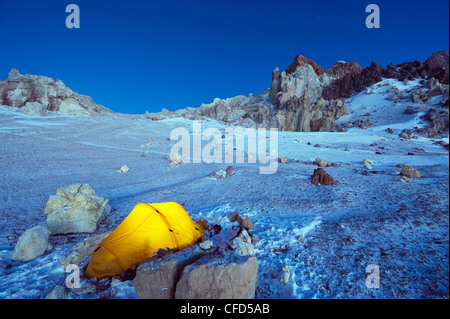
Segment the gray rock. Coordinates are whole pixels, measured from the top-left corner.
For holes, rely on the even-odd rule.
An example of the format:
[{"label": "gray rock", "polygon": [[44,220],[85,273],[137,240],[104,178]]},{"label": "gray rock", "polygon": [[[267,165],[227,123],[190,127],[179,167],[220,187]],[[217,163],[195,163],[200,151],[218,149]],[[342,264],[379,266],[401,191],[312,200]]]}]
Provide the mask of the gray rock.
[{"label": "gray rock", "polygon": [[176,253],[168,254],[161,258],[155,257],[149,258],[138,266],[136,272],[136,276],[133,282],[134,288],[140,299],[173,299],[175,296],[175,290],[182,271],[186,265],[192,264],[194,262],[198,259],[215,251],[213,247],[207,249],[203,249],[196,244]]},{"label": "gray rock", "polygon": [[228,256],[216,254],[203,257],[184,269],[178,282],[176,288],[175,297],[178,299],[254,299],[257,283],[257,273],[258,267],[256,257],[252,256]]}]

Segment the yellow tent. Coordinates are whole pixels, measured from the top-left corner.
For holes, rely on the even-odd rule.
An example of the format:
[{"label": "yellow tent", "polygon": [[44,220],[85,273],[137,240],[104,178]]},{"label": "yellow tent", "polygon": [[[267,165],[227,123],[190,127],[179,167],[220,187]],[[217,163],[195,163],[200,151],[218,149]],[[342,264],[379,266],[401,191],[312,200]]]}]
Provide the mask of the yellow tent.
[{"label": "yellow tent", "polygon": [[120,275],[132,266],[143,261],[148,258],[153,256],[156,251],[161,248],[169,248],[176,251],[181,250],[197,242],[202,236],[204,228],[201,224],[194,223],[181,205],[173,202],[166,203],[150,204],[142,203],[137,204],[131,212],[113,232],[98,245],[85,271],[85,276],[88,278],[97,277],[95,278],[109,277]]}]

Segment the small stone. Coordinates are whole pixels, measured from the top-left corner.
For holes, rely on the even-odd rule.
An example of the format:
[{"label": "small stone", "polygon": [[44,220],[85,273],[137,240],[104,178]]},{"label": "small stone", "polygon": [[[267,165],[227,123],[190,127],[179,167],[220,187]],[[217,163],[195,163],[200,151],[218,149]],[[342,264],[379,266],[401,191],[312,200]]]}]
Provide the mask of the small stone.
[{"label": "small stone", "polygon": [[325,167],[329,166],[329,162],[325,160],[323,160],[320,158],[316,158],[315,161],[316,165],[320,167]]},{"label": "small stone", "polygon": [[239,214],[237,217],[237,222],[243,227],[247,229],[254,229],[254,227],[253,223],[249,217],[246,217],[245,219]]},{"label": "small stone", "polygon": [[410,178],[420,178],[421,176],[420,171],[417,169],[413,167],[408,165],[404,165],[400,174],[405,177]]},{"label": "small stone", "polygon": [[120,169],[115,172],[124,173],[125,173],[129,171],[130,170],[127,165],[123,165]]}]

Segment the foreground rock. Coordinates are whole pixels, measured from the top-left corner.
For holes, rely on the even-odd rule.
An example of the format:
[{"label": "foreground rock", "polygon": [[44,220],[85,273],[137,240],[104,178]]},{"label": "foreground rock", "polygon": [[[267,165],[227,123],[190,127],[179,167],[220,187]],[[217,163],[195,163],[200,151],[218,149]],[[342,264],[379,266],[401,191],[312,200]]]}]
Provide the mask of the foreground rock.
[{"label": "foreground rock", "polygon": [[195,245],[189,247],[182,251],[176,254],[169,254],[163,258],[153,257],[140,264],[137,269],[133,284],[136,292],[141,299],[173,299],[175,296],[175,290],[182,271],[185,266],[206,255],[213,253],[216,249],[210,249],[202,250],[199,246]]},{"label": "foreground rock", "polygon": [[212,298],[243,299],[254,298],[257,284],[257,267],[256,257],[252,256],[253,244],[257,239],[247,230],[254,227],[249,217],[244,218],[237,212],[232,212],[228,216],[232,225],[224,229],[219,225],[214,225],[207,228],[202,242],[191,246],[181,251],[177,252],[160,249],[153,257],[146,260],[137,267],[133,284],[136,292],[141,299],[207,299]]},{"label": "foreground rock", "polygon": [[109,213],[111,209],[109,204],[109,200],[96,196],[95,191],[89,184],[74,184],[58,189],[56,195],[50,196],[45,208],[44,212],[47,216],[47,224],[50,230],[51,234],[56,234],[79,233],[86,232],[91,233],[95,231],[98,225]]},{"label": "foreground rock", "polygon": [[88,96],[79,94],[66,87],[60,79],[54,80],[46,76],[30,75],[21,75],[17,69],[11,69],[8,76],[8,80],[0,81],[0,105],[4,105],[22,108],[25,113],[36,116],[45,116],[48,111],[67,113],[74,115],[80,114],[91,115],[102,113],[112,113],[114,112],[101,105],[94,103],[92,99]]},{"label": "foreground rock", "polygon": [[52,249],[52,245],[48,242],[50,233],[47,227],[41,226],[37,226],[27,230],[21,235],[16,244],[12,256],[12,260],[23,262],[27,262],[32,260],[48,251]]},{"label": "foreground rock", "polygon": [[257,272],[258,268],[255,256],[241,256],[243,257],[234,256],[231,258],[225,256],[216,255],[212,256],[206,256],[200,259],[185,269],[184,270],[178,283],[174,298],[181,299],[254,299],[257,283]]}]

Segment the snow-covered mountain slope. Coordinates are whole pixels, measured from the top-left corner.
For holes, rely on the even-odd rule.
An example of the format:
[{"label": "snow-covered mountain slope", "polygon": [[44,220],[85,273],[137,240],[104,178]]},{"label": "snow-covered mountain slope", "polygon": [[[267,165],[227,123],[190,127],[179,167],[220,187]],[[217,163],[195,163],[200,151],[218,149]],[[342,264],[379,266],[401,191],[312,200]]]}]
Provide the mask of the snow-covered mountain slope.
[{"label": "snow-covered mountain slope", "polygon": [[[247,163],[251,154],[247,154],[245,163],[185,163],[169,170],[167,157],[175,142],[169,139],[172,130],[181,126],[192,133],[194,122],[179,118],[155,121],[136,116],[109,114],[94,116],[71,116],[49,112],[46,117],[35,117],[23,114],[18,108],[0,106],[1,179],[0,196],[0,298],[43,298],[57,285],[64,285],[66,274],[59,259],[69,254],[72,247],[85,238],[113,230],[139,202],[158,202],[175,201],[184,206],[193,219],[205,218],[211,223],[226,225],[229,211],[238,211],[250,217],[255,225],[254,234],[260,238],[253,253],[259,262],[256,298],[448,298],[449,267],[448,250],[449,161],[448,150],[436,142],[441,140],[422,137],[399,138],[403,130],[427,125],[421,117],[435,100],[419,105],[405,99],[386,101],[394,84],[400,91],[411,89],[398,80],[386,79],[369,88],[372,94],[360,93],[346,100],[349,115],[341,117],[338,124],[348,128],[341,132],[278,132],[278,158],[288,157],[286,163],[279,163],[275,174],[259,175],[259,163]],[[28,228],[46,224],[44,209],[48,199],[58,188],[74,183],[87,183],[93,186],[97,194],[110,200],[112,212],[93,234],[52,235],[50,240],[54,250],[30,262],[20,263],[11,260],[12,251],[19,236]],[[69,298],[137,298],[131,281],[115,282],[105,291],[96,290],[92,280],[83,279],[81,291],[69,291]],[[325,169],[337,182],[333,185],[312,185],[310,179],[316,166],[313,161],[318,157],[333,164]],[[380,287],[375,289],[366,287],[366,266],[376,264],[380,271]],[[403,163],[420,169],[422,178],[401,182],[398,177]],[[212,172],[228,167],[233,166],[235,175],[219,180],[207,176]],[[223,135],[228,126],[212,120],[202,122],[202,129],[217,128]],[[368,119],[372,125],[364,129],[343,124]],[[403,114],[410,104],[417,108],[417,113]],[[366,158],[373,162],[373,170],[366,169],[363,162]],[[116,171],[126,164],[131,170],[125,174]]]}]

